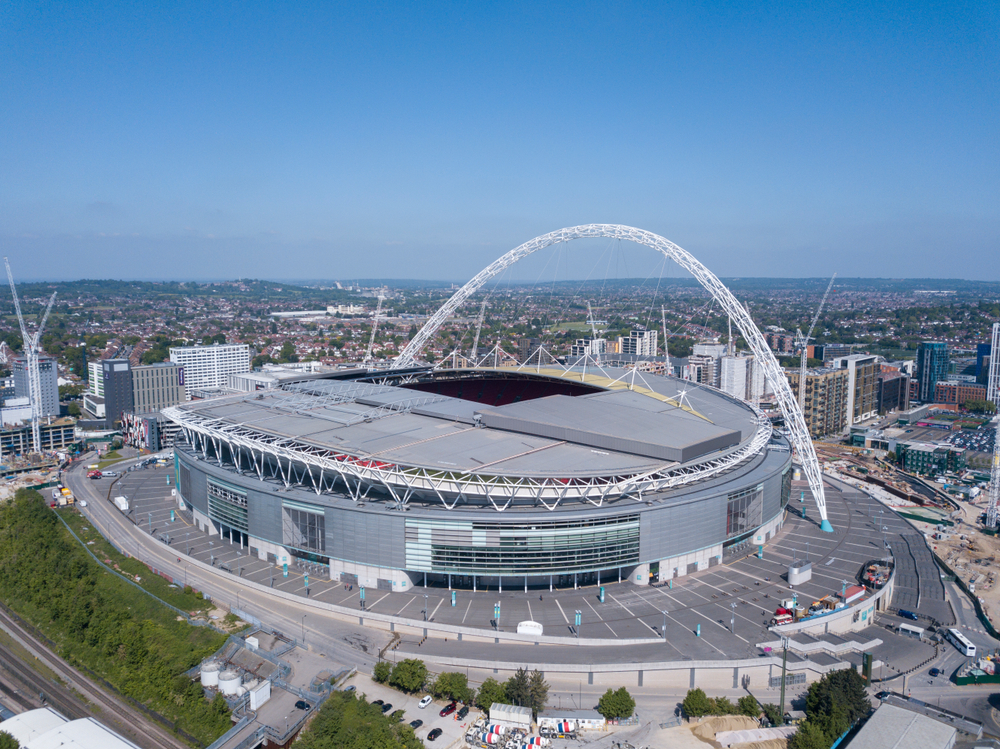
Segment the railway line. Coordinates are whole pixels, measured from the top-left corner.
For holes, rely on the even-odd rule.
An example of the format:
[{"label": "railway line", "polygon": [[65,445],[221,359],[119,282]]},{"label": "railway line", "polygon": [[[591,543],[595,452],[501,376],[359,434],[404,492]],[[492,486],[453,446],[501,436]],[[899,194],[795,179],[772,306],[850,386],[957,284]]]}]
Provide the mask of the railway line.
[{"label": "railway line", "polygon": [[[20,657],[4,646],[0,646],[0,669],[29,690],[29,694],[44,694],[44,701],[66,717],[76,719],[91,716],[145,749],[189,749],[188,745],[173,735],[164,727],[134,708],[116,695],[109,693],[50,651],[48,647],[6,612],[0,610],[0,627],[42,664],[53,672],[63,683],[48,678],[24,663]],[[18,700],[23,707],[38,707],[29,699]]]}]

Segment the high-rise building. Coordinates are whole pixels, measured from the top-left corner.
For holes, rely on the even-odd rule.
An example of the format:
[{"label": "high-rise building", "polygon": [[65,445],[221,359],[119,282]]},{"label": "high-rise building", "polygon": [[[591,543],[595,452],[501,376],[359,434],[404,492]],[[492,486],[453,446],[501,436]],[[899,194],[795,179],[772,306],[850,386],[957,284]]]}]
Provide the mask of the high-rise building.
[{"label": "high-rise building", "polygon": [[719,373],[718,359],[712,356],[692,354],[687,360],[686,371],[682,372],[682,378],[713,386],[717,386]]},{"label": "high-rise building", "polygon": [[[816,438],[832,434],[842,433],[848,426],[847,419],[848,370],[844,369],[823,368],[807,370],[806,379],[804,416],[811,436]],[[799,369],[786,369],[785,372],[793,392],[798,393],[800,373]]]},{"label": "high-rise building", "polygon": [[151,365],[145,365],[132,368],[133,389],[133,399],[132,410],[137,414],[150,414],[158,412],[164,408],[180,404],[186,400],[185,373],[182,365],[171,363],[158,363]]},{"label": "high-rise building", "polygon": [[541,339],[533,337],[527,337],[518,339],[518,358],[520,362],[525,363],[538,350],[541,345]]},{"label": "high-rise building", "polygon": [[90,393],[98,397],[104,398],[103,373],[102,360],[88,361],[89,384],[88,389]]},{"label": "high-rise building", "polygon": [[245,344],[216,344],[211,346],[177,347],[170,347],[170,362],[184,367],[184,376],[188,399],[193,391],[218,389],[226,387],[229,375],[250,372],[249,346]]},{"label": "high-rise building", "polygon": [[127,359],[106,359],[101,362],[104,395],[105,413],[105,422],[109,428],[114,428],[116,423],[121,421],[121,414],[126,411],[131,411],[133,406],[133,383],[131,365]]},{"label": "high-rise building", "polygon": [[576,357],[589,356],[595,358],[606,353],[606,339],[601,338],[593,339],[587,338],[578,339],[571,347],[571,356]]},{"label": "high-rise building", "polygon": [[753,360],[745,357],[725,356],[720,359],[721,365],[720,388],[723,392],[743,400],[747,399],[748,383],[750,372],[750,365]]},{"label": "high-rise building", "polygon": [[[38,401],[38,417],[58,416],[60,411],[58,385],[58,372],[56,360],[46,355],[39,355],[38,361],[39,367],[41,391]],[[14,396],[18,398],[30,398],[29,376],[27,358],[23,356],[17,356],[12,359],[12,372],[14,380]]]},{"label": "high-rise building", "polygon": [[878,376],[876,396],[876,404],[879,414],[885,414],[891,411],[905,411],[909,409],[910,376],[897,372],[889,372],[883,371]]},{"label": "high-rise building", "polygon": [[855,354],[835,359],[833,363],[834,368],[848,370],[848,389],[847,412],[849,426],[872,418],[877,415],[877,377],[880,370],[876,355]]},{"label": "high-rise building", "polygon": [[645,331],[635,330],[631,331],[629,337],[619,337],[620,353],[625,354],[645,356],[655,356],[657,352],[658,331],[654,329]]},{"label": "high-rise building", "polygon": [[918,399],[923,402],[933,402],[936,383],[947,378],[948,371],[948,355],[947,344],[940,342],[933,342],[925,341],[920,344],[917,351],[916,380],[918,384]]}]

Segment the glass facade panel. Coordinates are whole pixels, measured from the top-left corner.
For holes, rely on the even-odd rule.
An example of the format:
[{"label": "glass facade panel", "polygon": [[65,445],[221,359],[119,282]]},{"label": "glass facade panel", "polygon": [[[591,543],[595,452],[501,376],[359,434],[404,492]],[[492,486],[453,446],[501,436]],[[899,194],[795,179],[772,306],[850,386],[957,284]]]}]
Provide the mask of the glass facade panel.
[{"label": "glass facade panel", "polygon": [[463,574],[506,575],[545,575],[600,570],[635,564],[639,561],[639,515],[627,515],[611,518],[509,525],[489,522],[406,519],[406,566],[412,570]]},{"label": "glass facade panel", "polygon": [[792,473],[791,466],[787,466],[782,474],[781,489],[781,508],[784,508],[788,504],[790,497],[792,478]]},{"label": "glass facade panel", "polygon": [[325,552],[325,516],[319,511],[309,511],[286,506],[283,509],[283,544],[312,551]]},{"label": "glass facade panel", "polygon": [[758,486],[729,494],[727,505],[727,538],[731,538],[752,530],[762,524],[763,498],[763,485]]},{"label": "glass facade panel", "polygon": [[227,484],[209,478],[207,483],[209,518],[230,528],[248,533],[248,504],[246,492]]}]

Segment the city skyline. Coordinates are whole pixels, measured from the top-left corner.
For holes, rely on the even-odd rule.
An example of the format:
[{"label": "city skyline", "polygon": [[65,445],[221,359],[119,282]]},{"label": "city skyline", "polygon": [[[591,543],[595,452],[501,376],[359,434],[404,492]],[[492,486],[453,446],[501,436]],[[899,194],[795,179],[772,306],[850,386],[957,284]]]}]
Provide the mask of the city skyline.
[{"label": "city skyline", "polygon": [[624,223],[659,233],[689,250],[720,276],[797,277],[860,276],[1000,280],[994,257],[1000,236],[996,136],[999,55],[989,36],[997,30],[996,10],[984,3],[904,15],[894,9],[842,6],[707,7],[514,5],[275,9],[262,5],[239,11],[154,5],[45,7],[14,3],[1,11],[5,147],[0,166],[0,239],[19,279],[395,278],[464,280],[513,247],[547,231],[588,222]]}]

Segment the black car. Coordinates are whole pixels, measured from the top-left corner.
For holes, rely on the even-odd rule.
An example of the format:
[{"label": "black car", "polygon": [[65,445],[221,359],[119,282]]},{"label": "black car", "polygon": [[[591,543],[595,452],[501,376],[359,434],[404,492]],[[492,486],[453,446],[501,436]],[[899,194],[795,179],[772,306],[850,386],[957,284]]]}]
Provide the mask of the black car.
[{"label": "black car", "polygon": [[409,724],[411,728],[416,729],[422,726],[423,725],[423,721],[419,719],[410,722]]},{"label": "black car", "polygon": [[303,700],[295,701],[295,708],[302,710],[308,710],[312,707],[309,703]]},{"label": "black car", "polygon": [[464,720],[470,711],[470,707],[466,705],[459,710],[457,714],[457,718],[459,721]]},{"label": "black car", "polygon": [[383,714],[387,713],[392,710],[393,707],[391,703],[386,703],[381,706],[381,710]]},{"label": "black car", "polygon": [[931,668],[929,673],[931,677],[935,677],[940,675],[941,674],[941,670],[936,667],[932,667],[934,668]]},{"label": "black car", "polygon": [[882,700],[886,699],[891,693],[888,691],[880,691],[882,692],[878,692],[875,696],[877,699]]},{"label": "black car", "polygon": [[373,705],[380,705],[384,704],[384,701],[380,699],[378,700],[376,700],[371,703]]},{"label": "black car", "polygon": [[439,728],[435,728],[429,732],[428,737],[427,735],[427,740],[431,741],[435,740],[443,734],[443,730]]}]

